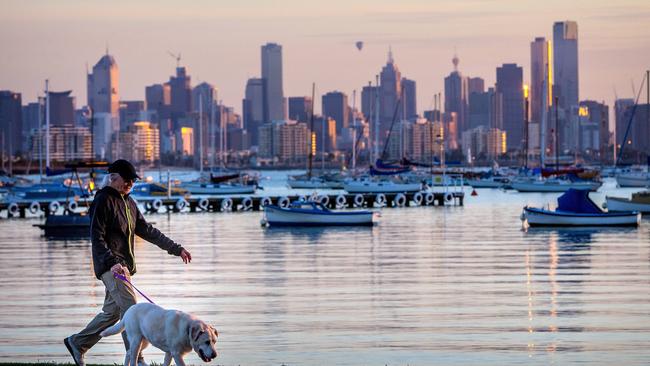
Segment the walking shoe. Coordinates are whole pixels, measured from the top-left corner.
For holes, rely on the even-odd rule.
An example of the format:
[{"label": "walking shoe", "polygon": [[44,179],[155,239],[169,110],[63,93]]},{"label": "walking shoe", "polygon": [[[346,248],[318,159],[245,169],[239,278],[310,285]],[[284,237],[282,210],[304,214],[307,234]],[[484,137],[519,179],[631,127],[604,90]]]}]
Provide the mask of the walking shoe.
[{"label": "walking shoe", "polygon": [[74,344],[71,340],[71,337],[68,337],[64,339],[64,343],[66,347],[71,355],[76,365],[77,366],[85,366],[84,353],[81,353]]},{"label": "walking shoe", "polygon": [[141,356],[138,359],[137,366],[149,366],[149,365],[144,359],[141,354]]}]

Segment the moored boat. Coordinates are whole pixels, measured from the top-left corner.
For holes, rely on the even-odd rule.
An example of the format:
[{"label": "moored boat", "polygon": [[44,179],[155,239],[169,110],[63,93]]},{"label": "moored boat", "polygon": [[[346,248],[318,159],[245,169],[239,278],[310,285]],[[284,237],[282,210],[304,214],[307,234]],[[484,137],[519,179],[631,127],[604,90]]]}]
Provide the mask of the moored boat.
[{"label": "moored boat", "polygon": [[474,188],[510,188],[511,180],[509,177],[501,176],[489,176],[485,177],[473,179],[469,179],[465,182]]},{"label": "moored boat", "polygon": [[67,239],[72,238],[88,238],[90,235],[90,216],[85,214],[72,214],[68,215],[52,215],[47,217],[44,224],[33,225],[43,230],[43,235],[50,238],[63,238]]},{"label": "moored boat", "polygon": [[640,224],[641,214],[635,211],[615,212],[606,212],[600,209],[588,196],[589,190],[582,190],[570,189],[558,198],[558,207],[554,210],[540,208],[524,207],[521,217],[522,221],[527,222],[529,226],[637,226]]},{"label": "moored boat", "polygon": [[402,182],[390,180],[383,180],[362,179],[358,180],[349,180],[344,185],[344,190],[351,194],[362,193],[405,193],[418,192],[422,190],[422,184],[418,183]]},{"label": "moored boat", "polygon": [[597,191],[603,183],[600,181],[573,181],[566,179],[547,179],[541,180],[523,179],[513,180],[511,184],[512,188],[520,192],[565,192],[571,189]]},{"label": "moored boat", "polygon": [[627,198],[606,196],[606,208],[610,211],[637,211],[643,213],[650,213],[650,191],[642,191],[644,192],[633,193],[630,199]]},{"label": "moored boat", "polygon": [[[142,183],[136,183],[132,190],[131,195],[136,196],[157,196],[159,197],[168,195],[168,191],[167,187],[162,184],[158,183],[150,183],[144,182]],[[170,192],[171,196],[184,196],[188,194],[187,189],[176,187],[171,187]]]},{"label": "moored boat", "polygon": [[264,217],[262,221],[263,225],[276,226],[369,226],[373,225],[373,211],[334,211],[330,210],[322,204],[314,202],[294,202],[290,206],[285,208],[274,205],[268,205],[264,206]]},{"label": "moored boat", "polygon": [[183,184],[182,188],[193,194],[215,195],[236,194],[254,194],[256,189],[256,185],[246,185],[235,183],[215,183],[189,182]]},{"label": "moored boat", "polygon": [[621,173],[616,176],[617,185],[620,187],[650,187],[650,174],[643,172],[634,172],[630,173]]}]

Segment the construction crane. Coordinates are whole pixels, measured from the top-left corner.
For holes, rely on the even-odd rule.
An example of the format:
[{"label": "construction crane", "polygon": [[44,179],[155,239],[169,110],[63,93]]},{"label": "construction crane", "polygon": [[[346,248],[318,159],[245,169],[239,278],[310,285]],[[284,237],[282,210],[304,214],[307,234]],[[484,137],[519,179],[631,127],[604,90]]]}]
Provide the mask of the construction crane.
[{"label": "construction crane", "polygon": [[176,54],[172,53],[171,51],[167,51],[169,55],[176,59],[177,67],[176,65],[177,69],[180,65],[181,56],[180,52]]}]

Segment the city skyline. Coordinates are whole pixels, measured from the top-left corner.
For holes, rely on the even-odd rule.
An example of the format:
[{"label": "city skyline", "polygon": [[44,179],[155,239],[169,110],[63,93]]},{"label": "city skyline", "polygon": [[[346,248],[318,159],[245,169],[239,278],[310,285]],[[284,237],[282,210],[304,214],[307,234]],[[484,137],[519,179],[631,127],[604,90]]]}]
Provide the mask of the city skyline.
[{"label": "city skyline", "polygon": [[[174,74],[176,60],[166,52],[181,53],[181,65],[186,67],[195,84],[206,82],[215,85],[224,104],[234,106],[239,114],[248,78],[259,77],[259,46],[275,42],[283,47],[284,97],[310,96],[312,82],[316,82],[317,96],[339,89],[350,97],[355,88],[358,93],[381,70],[390,46],[400,71],[418,83],[418,114],[432,108],[433,94],[444,90],[444,78],[453,70],[452,59],[455,53],[460,58],[459,71],[466,75],[483,78],[488,86],[495,85],[497,67],[505,63],[516,63],[524,68],[524,83],[530,84],[530,43],[537,37],[552,39],[554,21],[575,20],[580,26],[580,100],[591,99],[613,105],[615,89],[619,98],[632,96],[632,82],[638,87],[650,56],[650,30],[642,25],[650,18],[650,6],[641,1],[625,1],[612,6],[603,1],[564,3],[557,1],[539,4],[504,1],[487,2],[467,1],[460,3],[443,1],[434,6],[413,1],[392,5],[388,1],[346,3],[339,1],[322,4],[303,4],[288,0],[271,4],[253,0],[242,5],[222,4],[200,1],[178,7],[171,1],[114,2],[110,8],[94,3],[67,0],[56,3],[5,1],[0,19],[0,43],[5,51],[1,54],[0,86],[21,93],[24,104],[35,100],[42,93],[45,78],[49,78],[52,91],[71,90],[78,100],[86,100],[86,67],[90,68],[108,49],[120,68],[120,99],[125,100],[145,100],[145,86],[159,83]],[[362,51],[355,47],[355,41],[365,42]],[[316,98],[316,109],[320,110],[320,98]]]}]

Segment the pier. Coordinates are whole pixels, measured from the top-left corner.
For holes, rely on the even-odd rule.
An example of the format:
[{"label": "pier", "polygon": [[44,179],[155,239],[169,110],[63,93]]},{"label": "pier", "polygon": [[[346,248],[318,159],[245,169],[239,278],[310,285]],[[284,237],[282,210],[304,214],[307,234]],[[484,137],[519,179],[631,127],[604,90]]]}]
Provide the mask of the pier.
[{"label": "pier", "polygon": [[[347,194],[349,193],[332,194],[328,193],[307,195],[263,196],[237,196],[173,197],[133,197],[145,213],[170,212],[174,213],[187,212],[216,212],[261,211],[264,205],[271,204],[286,207],[292,202],[298,200],[319,202],[332,209],[373,208],[398,208],[424,206],[441,206],[452,205],[463,206],[465,194],[461,191],[445,192],[385,193]],[[49,201],[24,201],[0,202],[0,217],[15,218],[25,218],[28,212],[34,215],[38,215],[42,212],[46,217],[55,213],[62,209],[70,212],[82,212],[86,210],[86,205],[83,200]]]}]

